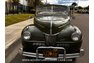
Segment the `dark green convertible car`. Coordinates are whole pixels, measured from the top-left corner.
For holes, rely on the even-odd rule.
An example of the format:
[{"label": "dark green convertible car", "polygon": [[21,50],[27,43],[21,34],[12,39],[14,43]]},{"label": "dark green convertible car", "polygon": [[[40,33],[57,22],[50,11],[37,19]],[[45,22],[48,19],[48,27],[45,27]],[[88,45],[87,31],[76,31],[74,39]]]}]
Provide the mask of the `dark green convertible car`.
[{"label": "dark green convertible car", "polygon": [[63,61],[73,61],[74,58],[75,60],[75,58],[83,56],[84,52],[84,49],[81,49],[82,39],[82,34],[79,28],[73,25],[71,25],[72,18],[71,17],[70,12],[70,8],[68,6],[62,5],[44,5],[40,6],[37,6],[36,9],[36,15],[34,19],[34,24],[29,25],[25,27],[22,31],[22,35],[21,35],[23,50],[22,55],[25,56],[30,57],[34,59],[35,59],[35,61]]}]

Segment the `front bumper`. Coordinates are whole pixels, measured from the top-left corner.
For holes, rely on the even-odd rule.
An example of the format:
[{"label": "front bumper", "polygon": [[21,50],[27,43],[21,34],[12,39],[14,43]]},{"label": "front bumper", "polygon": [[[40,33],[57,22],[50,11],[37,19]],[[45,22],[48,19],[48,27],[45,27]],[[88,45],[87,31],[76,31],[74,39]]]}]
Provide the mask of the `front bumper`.
[{"label": "front bumper", "polygon": [[[76,58],[80,57],[84,55],[84,49],[80,49],[80,51],[81,52],[77,53],[66,54],[66,52],[65,48],[61,47],[38,47],[36,51],[36,53],[31,52],[27,52],[23,51],[22,54],[24,56],[31,57],[32,58],[36,58],[37,60],[40,59],[51,60],[52,59],[53,61],[57,60],[56,61],[59,59],[63,60],[61,59],[65,60],[66,59]],[[57,58],[47,58],[43,57],[43,54],[39,54],[38,51],[38,49],[42,48],[40,49],[45,48],[49,48],[62,49],[65,51],[64,54],[59,54],[59,56]]]}]

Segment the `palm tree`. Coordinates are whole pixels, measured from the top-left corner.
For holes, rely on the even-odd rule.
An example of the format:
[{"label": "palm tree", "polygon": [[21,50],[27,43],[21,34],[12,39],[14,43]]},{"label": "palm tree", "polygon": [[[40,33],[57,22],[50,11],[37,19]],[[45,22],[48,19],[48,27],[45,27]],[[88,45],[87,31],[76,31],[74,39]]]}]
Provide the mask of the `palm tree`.
[{"label": "palm tree", "polygon": [[72,15],[75,10],[75,8],[78,4],[75,2],[73,2],[71,6],[72,10]]},{"label": "palm tree", "polygon": [[74,7],[78,5],[76,2],[73,2],[72,5]]}]

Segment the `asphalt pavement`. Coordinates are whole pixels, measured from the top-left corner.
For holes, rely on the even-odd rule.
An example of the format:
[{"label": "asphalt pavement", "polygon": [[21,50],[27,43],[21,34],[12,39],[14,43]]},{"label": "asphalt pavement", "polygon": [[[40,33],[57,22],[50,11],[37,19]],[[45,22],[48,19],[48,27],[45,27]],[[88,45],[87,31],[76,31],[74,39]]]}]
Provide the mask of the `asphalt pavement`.
[{"label": "asphalt pavement", "polygon": [[89,63],[89,15],[87,14],[83,14],[81,15],[77,15],[77,16],[75,20],[73,20],[72,24],[73,24],[79,27],[82,32],[83,36],[83,38],[82,49],[83,47],[85,51],[85,55],[82,57],[77,59],[76,62],[77,63]]},{"label": "asphalt pavement", "polygon": [[[89,15],[87,14],[77,14],[74,16],[76,16],[74,20],[70,22],[72,23],[70,24],[72,24],[80,28],[82,32],[83,36],[83,40],[82,47],[80,47],[85,49],[85,55],[83,57],[77,58],[75,63],[89,63]],[[18,52],[17,56],[9,63],[23,63],[25,62],[21,62],[23,61],[20,59],[25,58],[20,54]],[[26,62],[24,63],[29,63],[27,62]],[[20,40],[20,39],[19,38],[19,40]]]}]

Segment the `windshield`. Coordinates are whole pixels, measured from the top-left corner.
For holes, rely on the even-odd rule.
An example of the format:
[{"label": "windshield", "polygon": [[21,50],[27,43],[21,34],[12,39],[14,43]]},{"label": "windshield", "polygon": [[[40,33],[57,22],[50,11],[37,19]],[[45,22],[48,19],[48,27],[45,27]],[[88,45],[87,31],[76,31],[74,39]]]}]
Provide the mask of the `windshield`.
[{"label": "windshield", "polygon": [[46,16],[54,16],[57,17],[55,16],[59,17],[62,16],[60,17],[67,18],[68,14],[68,7],[67,6],[57,5],[44,5],[42,6],[37,6],[36,11],[36,15],[37,17]]}]

